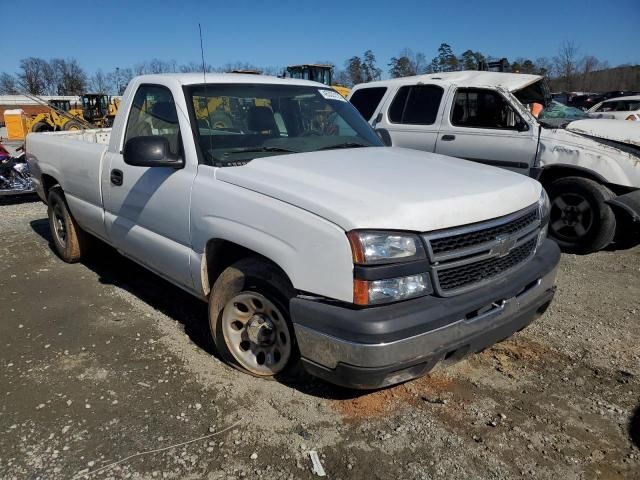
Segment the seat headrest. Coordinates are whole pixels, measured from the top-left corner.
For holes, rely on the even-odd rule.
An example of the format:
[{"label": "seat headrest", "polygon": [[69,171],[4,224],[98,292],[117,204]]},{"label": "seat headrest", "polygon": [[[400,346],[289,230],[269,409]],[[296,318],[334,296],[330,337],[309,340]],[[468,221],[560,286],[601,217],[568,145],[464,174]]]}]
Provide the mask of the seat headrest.
[{"label": "seat headrest", "polygon": [[173,124],[177,124],[178,120],[176,107],[174,102],[158,102],[153,105],[151,112],[151,116],[156,120],[156,119],[163,122]]},{"label": "seat headrest", "polygon": [[269,107],[263,106],[254,106],[249,109],[247,115],[247,128],[252,131],[260,132],[265,131],[277,132],[277,125],[272,111]]}]

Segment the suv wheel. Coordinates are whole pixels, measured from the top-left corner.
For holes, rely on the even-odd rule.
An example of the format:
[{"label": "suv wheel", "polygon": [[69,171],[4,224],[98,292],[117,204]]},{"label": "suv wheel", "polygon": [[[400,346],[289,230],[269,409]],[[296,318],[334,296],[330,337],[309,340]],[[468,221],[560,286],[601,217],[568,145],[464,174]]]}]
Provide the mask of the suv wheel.
[{"label": "suv wheel", "polygon": [[580,177],[567,177],[552,182],[548,189],[551,203],[549,234],[565,252],[574,253],[591,253],[606,247],[613,240],[616,229],[616,219],[613,211],[606,201],[614,197],[613,193],[606,187],[592,180]]}]

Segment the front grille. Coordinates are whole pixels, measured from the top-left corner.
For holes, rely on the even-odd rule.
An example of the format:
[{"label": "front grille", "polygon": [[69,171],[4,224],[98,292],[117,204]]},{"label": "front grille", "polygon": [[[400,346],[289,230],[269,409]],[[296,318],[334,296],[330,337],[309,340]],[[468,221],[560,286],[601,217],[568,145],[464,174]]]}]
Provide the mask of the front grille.
[{"label": "front grille", "polygon": [[455,267],[441,269],[437,271],[437,276],[440,290],[445,293],[489,280],[515,267],[523,262],[531,256],[535,248],[537,241],[537,236],[515,248],[504,257],[495,257],[484,260]]},{"label": "front grille", "polygon": [[533,209],[523,215],[505,223],[491,227],[463,233],[437,238],[430,239],[431,250],[434,255],[446,253],[482,244],[493,240],[500,235],[512,235],[520,231],[523,231],[538,221],[538,209]]},{"label": "front grille", "polygon": [[541,222],[536,204],[532,206],[504,217],[463,227],[424,234],[423,237],[426,243],[430,262],[430,268],[435,290],[440,296],[449,296],[464,292],[480,286],[523,263],[535,253]]}]

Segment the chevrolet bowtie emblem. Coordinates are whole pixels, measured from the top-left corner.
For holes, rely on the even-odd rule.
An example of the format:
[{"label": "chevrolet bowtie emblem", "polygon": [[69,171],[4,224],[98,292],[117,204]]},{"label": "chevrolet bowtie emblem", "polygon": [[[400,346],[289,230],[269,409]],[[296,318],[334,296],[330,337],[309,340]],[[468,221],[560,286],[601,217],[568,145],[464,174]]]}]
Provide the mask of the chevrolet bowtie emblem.
[{"label": "chevrolet bowtie emblem", "polygon": [[494,256],[503,257],[510,253],[510,252],[514,247],[516,243],[516,239],[511,237],[507,235],[500,235],[495,238],[496,243],[491,249],[490,254]]}]

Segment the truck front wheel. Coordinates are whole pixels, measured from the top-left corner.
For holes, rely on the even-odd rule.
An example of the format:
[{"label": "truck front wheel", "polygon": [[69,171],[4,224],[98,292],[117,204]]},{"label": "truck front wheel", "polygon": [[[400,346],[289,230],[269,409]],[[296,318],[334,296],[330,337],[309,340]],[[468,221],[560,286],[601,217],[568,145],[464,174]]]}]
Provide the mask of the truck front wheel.
[{"label": "truck front wheel", "polygon": [[235,263],[223,271],[214,284],[209,299],[209,319],[210,329],[217,351],[224,361],[240,370],[258,377],[277,377],[292,370],[299,362],[299,354],[289,314],[289,301],[295,294],[290,282],[275,266],[256,258],[246,258]]},{"label": "truck front wheel", "polygon": [[586,254],[603,249],[612,242],[616,229],[616,219],[613,211],[606,201],[614,197],[613,193],[606,187],[590,179],[579,177],[567,177],[556,180],[550,184],[548,191],[551,203],[549,234],[565,252]]},{"label": "truck front wheel", "polygon": [[55,187],[50,190],[47,201],[49,224],[53,240],[54,246],[59,256],[67,263],[75,263],[79,261],[86,252],[88,245],[87,235],[79,226],[73,217],[70,212],[62,191],[59,187]]}]

